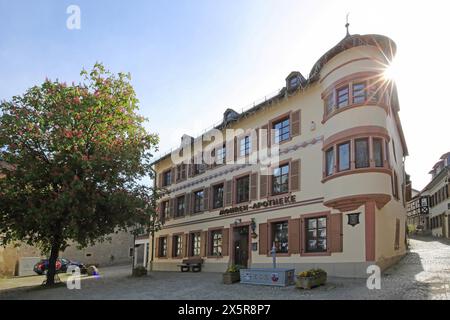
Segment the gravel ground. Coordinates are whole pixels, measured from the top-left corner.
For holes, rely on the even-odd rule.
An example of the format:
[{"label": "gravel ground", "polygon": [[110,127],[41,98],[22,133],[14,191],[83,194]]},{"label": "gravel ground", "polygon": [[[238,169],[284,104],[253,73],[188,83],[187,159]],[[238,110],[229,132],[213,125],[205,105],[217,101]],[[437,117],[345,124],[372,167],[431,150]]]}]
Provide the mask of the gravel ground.
[{"label": "gravel ground", "polygon": [[[221,283],[221,274],[213,273],[188,273],[154,272],[143,278],[133,278],[129,276],[130,266],[114,267],[101,269],[102,276],[98,278],[83,279],[80,290],[69,290],[63,286],[51,289],[35,288],[36,280],[26,279],[0,280],[0,299],[87,299],[91,300],[104,299],[118,300],[129,299],[145,299],[200,300],[225,299],[229,300],[246,299],[251,300],[282,299],[292,300],[323,299],[414,299],[450,299],[450,243],[430,238],[418,238],[410,240],[411,250],[400,263],[386,271],[382,277],[381,290],[367,290],[365,279],[355,279],[329,278],[327,285],[311,290],[300,290],[293,287],[281,288],[277,287],[253,286],[240,284],[226,285]],[[20,288],[14,288],[14,280]]]}]

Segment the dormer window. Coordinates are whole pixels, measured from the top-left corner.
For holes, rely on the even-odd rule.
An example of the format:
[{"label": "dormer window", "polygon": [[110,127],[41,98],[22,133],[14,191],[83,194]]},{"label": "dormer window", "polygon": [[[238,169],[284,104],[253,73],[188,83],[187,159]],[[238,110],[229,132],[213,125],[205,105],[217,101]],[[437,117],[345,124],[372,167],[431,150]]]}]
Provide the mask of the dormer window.
[{"label": "dormer window", "polygon": [[299,77],[295,77],[291,78],[289,83],[290,87],[291,88],[295,88],[299,86],[300,82],[300,81]]},{"label": "dormer window", "polygon": [[306,81],[304,77],[302,76],[300,72],[294,71],[296,72],[292,72],[286,79],[286,86],[288,91],[292,91],[297,89],[302,86],[302,82],[303,83]]}]

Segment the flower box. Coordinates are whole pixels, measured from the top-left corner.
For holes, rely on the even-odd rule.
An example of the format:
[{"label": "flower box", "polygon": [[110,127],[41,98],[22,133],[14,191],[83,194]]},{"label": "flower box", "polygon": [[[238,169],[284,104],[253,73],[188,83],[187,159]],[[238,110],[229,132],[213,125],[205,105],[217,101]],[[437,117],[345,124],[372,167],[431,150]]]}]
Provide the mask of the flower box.
[{"label": "flower box", "polygon": [[232,284],[240,281],[240,273],[238,272],[227,272],[223,273],[223,283],[226,284]]},{"label": "flower box", "polygon": [[317,270],[312,270],[300,273],[301,274],[297,275],[296,287],[302,289],[311,289],[325,284],[327,280],[327,273],[324,271],[319,269]]}]

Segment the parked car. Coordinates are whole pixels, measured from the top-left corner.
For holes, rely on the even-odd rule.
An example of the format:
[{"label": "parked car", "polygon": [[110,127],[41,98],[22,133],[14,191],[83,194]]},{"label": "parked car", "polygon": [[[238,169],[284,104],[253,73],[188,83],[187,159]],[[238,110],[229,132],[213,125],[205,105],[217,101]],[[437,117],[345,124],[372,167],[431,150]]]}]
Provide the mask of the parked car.
[{"label": "parked car", "polygon": [[[56,273],[63,273],[67,272],[70,266],[75,266],[79,268],[80,268],[81,275],[82,274],[86,274],[87,270],[86,266],[82,263],[68,260],[68,259],[61,258],[56,261]],[[47,273],[49,263],[49,259],[43,259],[36,263],[35,265],[33,271],[39,275],[43,275]]]}]

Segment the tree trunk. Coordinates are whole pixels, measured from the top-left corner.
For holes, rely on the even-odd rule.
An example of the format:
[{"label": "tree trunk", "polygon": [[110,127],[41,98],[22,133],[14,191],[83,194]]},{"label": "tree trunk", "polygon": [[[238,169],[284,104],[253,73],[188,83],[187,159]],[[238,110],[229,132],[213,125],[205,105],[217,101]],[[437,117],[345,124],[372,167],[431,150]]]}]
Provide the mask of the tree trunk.
[{"label": "tree trunk", "polygon": [[49,263],[47,273],[47,278],[46,285],[49,286],[53,286],[55,283],[56,267],[56,263],[59,255],[60,245],[60,244],[55,242],[52,245],[49,259]]}]

